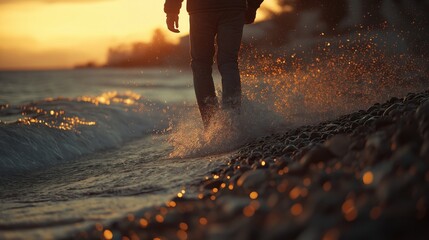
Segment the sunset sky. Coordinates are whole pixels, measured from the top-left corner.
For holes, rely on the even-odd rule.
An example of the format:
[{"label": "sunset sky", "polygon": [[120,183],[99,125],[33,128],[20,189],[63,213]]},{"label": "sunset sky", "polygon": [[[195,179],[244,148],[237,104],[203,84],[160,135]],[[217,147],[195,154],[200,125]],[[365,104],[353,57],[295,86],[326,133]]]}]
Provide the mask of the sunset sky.
[{"label": "sunset sky", "polygon": [[[157,28],[164,28],[165,18],[163,11],[163,0],[0,0],[0,69],[30,69],[67,68],[79,63],[94,61],[101,64],[106,60],[107,49],[111,46],[138,41],[146,41],[150,40],[153,30]],[[171,39],[187,34],[189,26],[187,12],[183,6],[180,18],[180,26],[181,34],[167,34]],[[274,0],[269,1],[265,5],[273,5]]]}]

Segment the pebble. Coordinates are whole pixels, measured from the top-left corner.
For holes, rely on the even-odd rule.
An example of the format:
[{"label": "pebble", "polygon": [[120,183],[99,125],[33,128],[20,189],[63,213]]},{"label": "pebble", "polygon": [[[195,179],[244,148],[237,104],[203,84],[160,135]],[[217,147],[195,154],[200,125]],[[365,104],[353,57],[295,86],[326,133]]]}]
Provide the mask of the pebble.
[{"label": "pebble", "polygon": [[267,174],[268,176],[267,170],[259,169],[258,170],[250,171],[247,172],[242,175],[241,176],[237,181],[237,186],[242,187],[246,189],[249,189],[256,188],[267,179]]},{"label": "pebble", "polygon": [[[410,93],[404,98],[392,98],[384,103],[377,103],[367,109],[342,116],[335,120],[323,122],[313,126],[306,126],[290,129],[257,140],[240,149],[237,155],[230,160],[228,165],[214,172],[211,178],[202,182],[198,198],[174,198],[174,207],[157,207],[142,211],[135,219],[146,218],[149,224],[143,229],[139,221],[114,223],[108,226],[119,239],[156,239],[267,239],[271,240],[288,239],[426,239],[428,235],[429,196],[429,91],[420,93]],[[100,231],[89,230],[79,234],[74,238],[103,239]],[[154,220],[161,213],[165,222],[159,223]]]},{"label": "pebble", "polygon": [[327,148],[323,146],[316,146],[303,156],[300,161],[300,164],[304,166],[305,167],[311,164],[320,162],[321,161],[327,161],[335,157],[335,155]]},{"label": "pebble", "polygon": [[346,155],[352,142],[350,138],[347,135],[343,134],[339,134],[327,140],[324,144],[336,157],[342,157]]}]

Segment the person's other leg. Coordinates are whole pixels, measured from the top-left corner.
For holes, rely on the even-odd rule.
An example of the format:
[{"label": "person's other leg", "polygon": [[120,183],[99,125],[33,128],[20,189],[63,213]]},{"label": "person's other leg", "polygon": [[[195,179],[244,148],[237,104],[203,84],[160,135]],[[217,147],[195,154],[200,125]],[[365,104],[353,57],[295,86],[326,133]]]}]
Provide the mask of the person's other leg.
[{"label": "person's other leg", "polygon": [[214,45],[214,41],[217,30],[216,24],[217,22],[217,15],[210,13],[197,13],[190,15],[190,31],[191,53],[191,65],[193,73],[193,77],[194,85],[197,101],[202,118],[205,127],[207,127],[211,118],[218,107],[214,84],[212,76],[212,71],[213,59],[215,51]]},{"label": "person's other leg", "polygon": [[218,51],[217,55],[218,67],[222,77],[222,103],[224,108],[228,109],[232,109],[238,112],[240,111],[241,103],[241,88],[240,75],[238,65],[238,56],[243,32],[243,28],[245,19],[243,11],[230,11],[228,12],[223,12],[220,18],[218,26],[218,32],[217,39]]}]

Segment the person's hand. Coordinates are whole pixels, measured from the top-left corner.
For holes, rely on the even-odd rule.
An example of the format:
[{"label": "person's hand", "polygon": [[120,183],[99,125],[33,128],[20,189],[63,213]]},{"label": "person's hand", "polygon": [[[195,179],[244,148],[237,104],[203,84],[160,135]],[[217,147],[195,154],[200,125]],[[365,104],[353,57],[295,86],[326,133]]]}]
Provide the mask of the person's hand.
[{"label": "person's hand", "polygon": [[168,28],[171,32],[178,33],[180,32],[178,28],[179,26],[179,18],[178,14],[167,14],[167,18],[166,23]]},{"label": "person's hand", "polygon": [[256,13],[257,9],[252,8],[248,8],[247,10],[246,8],[245,17],[245,24],[251,24],[255,21]]}]

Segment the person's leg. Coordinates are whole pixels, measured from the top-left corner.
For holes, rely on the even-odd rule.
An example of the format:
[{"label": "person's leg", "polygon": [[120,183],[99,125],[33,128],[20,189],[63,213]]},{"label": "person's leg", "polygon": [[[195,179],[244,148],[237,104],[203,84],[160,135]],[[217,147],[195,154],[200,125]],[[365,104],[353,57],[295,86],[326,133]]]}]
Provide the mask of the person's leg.
[{"label": "person's leg", "polygon": [[245,19],[243,11],[230,11],[228,12],[224,12],[220,18],[218,26],[218,32],[217,39],[218,51],[217,55],[218,67],[222,77],[222,99],[223,107],[227,109],[233,109],[239,112],[241,105],[241,88],[240,75],[238,65],[238,55],[241,43],[244,23]]},{"label": "person's leg", "polygon": [[202,118],[205,127],[207,127],[212,116],[218,107],[214,84],[212,76],[212,71],[213,59],[215,51],[214,45],[214,41],[217,30],[216,24],[217,20],[217,15],[210,13],[198,13],[190,15],[190,31],[191,53],[191,65],[193,73],[193,77],[194,85],[197,101]]}]

